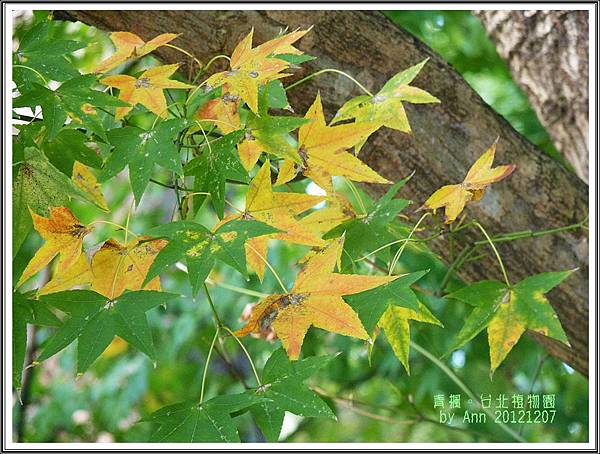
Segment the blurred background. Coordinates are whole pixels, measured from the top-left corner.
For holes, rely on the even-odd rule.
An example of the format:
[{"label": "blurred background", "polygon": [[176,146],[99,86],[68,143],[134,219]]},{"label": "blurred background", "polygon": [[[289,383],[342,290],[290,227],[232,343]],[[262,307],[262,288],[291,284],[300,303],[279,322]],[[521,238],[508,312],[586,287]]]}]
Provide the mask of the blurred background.
[{"label": "blurred background", "polygon": [[[148,313],[158,353],[157,364],[116,340],[84,376],[75,377],[75,344],[31,370],[25,409],[17,402],[14,408],[15,433],[20,441],[43,442],[143,441],[149,438],[151,426],[137,420],[165,405],[198,397],[203,366],[214,330],[208,305],[202,295],[195,300],[188,298]],[[344,352],[309,381],[337,412],[338,422],[286,415],[281,439],[290,442],[489,442],[512,441],[494,422],[468,425],[456,420],[452,428],[439,423],[438,408],[434,409],[434,396],[456,394],[462,394],[464,410],[468,398],[448,374],[413,349],[410,355],[411,375],[407,374],[382,336],[375,343],[369,365],[367,347],[362,342],[312,329],[303,346],[304,355]],[[588,440],[588,380],[548,354],[525,335],[490,382],[487,337],[482,334],[443,362],[478,395],[556,394],[556,417],[552,423],[512,425],[529,442],[582,442]],[[478,19],[467,11],[386,11],[389,18],[419,38],[455,67],[479,94],[519,132],[556,159],[562,159],[482,27]],[[230,340],[220,347],[228,361],[216,354],[211,364],[206,392],[208,396],[243,391],[237,375],[252,383],[250,367],[234,342]],[[112,52],[112,44],[105,33],[78,23],[59,23],[52,29],[56,36],[88,42],[88,47],[76,52],[73,58],[78,68],[85,72],[100,59]],[[93,207],[74,201],[72,209],[85,224],[100,217],[123,224],[132,203],[128,178],[123,173],[102,188],[112,212],[108,215]],[[174,202],[173,192],[151,184],[131,221],[130,229],[136,232],[169,220]],[[213,284],[210,289],[223,319],[232,327],[240,327],[239,317],[246,305],[258,300]],[[436,326],[414,322],[411,326],[412,338],[438,358],[453,340]],[[470,309],[464,305],[431,296],[426,303],[451,333],[459,329]],[[294,281],[297,270],[293,265],[307,250],[278,243],[272,246],[269,258],[287,284]],[[402,259],[408,269],[433,269],[419,286],[432,289],[444,273],[434,258],[417,249],[408,249]],[[227,267],[217,267],[211,275],[211,281],[266,292],[277,289],[277,282],[268,274],[262,286],[254,276],[249,283]],[[15,18],[15,49],[21,36],[37,21],[46,19],[48,11],[24,12]],[[163,277],[163,290],[191,294],[186,274],[175,268]],[[243,341],[260,367],[277,345],[247,337]],[[15,260],[15,272],[22,270],[42,241],[35,233],[30,235]],[[237,418],[243,442],[261,441],[261,434],[247,413]],[[112,236],[124,240],[111,226],[101,226],[86,238],[86,246],[92,246]],[[124,70],[133,73],[157,63],[147,56]],[[42,344],[52,331],[38,327],[32,334],[36,345]],[[227,198],[243,208],[243,194],[234,188]],[[211,226],[214,221],[207,213],[199,220]],[[152,120],[139,113],[139,124]],[[168,180],[168,174],[157,173],[157,179]],[[315,190],[298,182],[298,189]]]}]

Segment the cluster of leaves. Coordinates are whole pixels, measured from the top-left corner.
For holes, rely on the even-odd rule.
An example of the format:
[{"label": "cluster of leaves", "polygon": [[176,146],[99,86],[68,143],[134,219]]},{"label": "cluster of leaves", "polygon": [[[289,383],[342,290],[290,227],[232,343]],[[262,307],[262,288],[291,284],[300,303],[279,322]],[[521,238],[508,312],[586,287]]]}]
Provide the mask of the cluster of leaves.
[{"label": "cluster of leaves", "polygon": [[[159,276],[175,264],[187,268],[193,298],[204,288],[215,317],[217,338],[223,333],[280,339],[283,349],[275,350],[256,379],[257,387],[237,395],[226,395],[204,400],[204,380],[199,402],[185,402],[162,408],[147,419],[157,425],[152,441],[238,441],[232,417],[249,410],[268,440],[278,439],[285,410],[306,417],[335,417],[329,407],[302,382],[331,358],[309,357],[300,360],[303,339],[311,326],[374,343],[381,328],[403,366],[409,371],[410,320],[443,326],[429,309],[416,283],[429,271],[420,269],[394,274],[405,247],[427,247],[412,244],[418,225],[411,227],[398,219],[410,201],[395,197],[410,177],[395,184],[376,203],[358,195],[353,203],[334,187],[334,179],[344,179],[357,194],[352,182],[392,184],[358,158],[370,135],[382,127],[411,132],[403,103],[436,103],[440,100],[411,84],[426,64],[426,60],[393,76],[376,94],[367,93],[347,101],[328,124],[319,94],[302,118],[281,111],[290,108],[282,81],[295,66],[312,59],[293,45],[309,30],[295,30],[254,47],[252,30],[231,53],[228,69],[198,81],[210,67],[204,64],[193,81],[174,80],[178,65],[156,66],[133,75],[107,73],[124,64],[171,43],[178,35],[166,33],[146,42],[129,31],[111,34],[116,50],[90,74],[78,74],[68,57],[84,44],[52,39],[52,21],[37,24],[23,37],[14,56],[14,79],[18,92],[12,108],[41,109],[14,137],[13,195],[13,251],[15,255],[33,227],[44,241],[16,282],[13,303],[14,363],[13,385],[19,390],[25,353],[27,323],[55,327],[57,331],[44,344],[35,361],[44,361],[77,340],[77,373],[84,373],[117,336],[154,360],[155,351],[145,312],[181,296],[161,291]],[[479,282],[447,295],[475,307],[454,343],[457,349],[488,327],[492,371],[496,369],[527,328],[567,343],[567,339],[544,294],[568,276],[569,272],[535,275],[515,285],[493,281]],[[135,205],[139,205],[151,180],[176,192],[178,205],[170,221],[137,235],[122,226],[127,235],[123,245],[115,237],[84,251],[84,239],[102,219],[86,226],[65,206],[75,197],[110,211],[99,184],[113,178],[127,167]],[[268,295],[255,305],[245,325],[235,333],[220,320],[205,283],[218,260],[245,275],[250,271],[263,280],[268,268],[278,279],[283,293]],[[445,208],[447,225],[456,220],[467,203],[481,199],[487,186],[508,176],[515,166],[492,167],[495,143],[477,160],[462,183],[442,187],[425,202],[423,209]],[[308,247],[292,290],[288,290],[268,261],[269,242],[274,240]],[[23,293],[18,290],[56,258],[55,274],[37,289]],[[226,197],[230,184],[247,185],[245,208],[237,209]],[[290,181],[308,179],[324,190],[320,196],[294,191]],[[220,220],[210,228],[197,221],[202,211],[212,210]],[[153,179],[156,164],[173,175],[169,185]],[[138,113],[148,112],[153,118],[150,127],[135,122]],[[187,94],[168,105],[173,90]]]}]

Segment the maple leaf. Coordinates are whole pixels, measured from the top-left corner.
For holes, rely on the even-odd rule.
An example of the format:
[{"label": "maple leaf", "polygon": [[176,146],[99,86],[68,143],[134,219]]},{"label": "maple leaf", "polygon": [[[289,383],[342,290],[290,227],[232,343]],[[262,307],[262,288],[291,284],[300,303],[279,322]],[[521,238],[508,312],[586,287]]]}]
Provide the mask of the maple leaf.
[{"label": "maple leaf", "polygon": [[71,290],[41,296],[39,300],[54,307],[69,315],[59,329],[46,343],[36,361],[44,361],[62,350],[77,339],[77,373],[84,373],[110,344],[116,335],[132,345],[152,359],[155,359],[155,351],[145,312],[159,305],[163,305],[172,300],[180,297],[180,295],[163,292],[142,290],[124,293],[116,299],[109,299],[105,296],[90,290]]},{"label": "maple leaf", "polygon": [[[324,239],[336,237],[345,232],[346,237],[344,249],[348,253],[344,256],[344,260],[356,259],[362,253],[366,252],[367,248],[371,251],[378,249],[398,239],[397,232],[393,231],[392,225],[399,213],[412,202],[405,199],[393,199],[399,190],[412,177],[410,176],[393,185],[384,196],[380,198],[366,214],[361,216],[352,216],[325,234]],[[369,242],[365,242],[365,238],[369,238]]]},{"label": "maple leaf", "polygon": [[67,176],[52,165],[47,158],[39,149],[31,147],[24,148],[21,162],[13,168],[16,174],[13,178],[13,254],[16,254],[32,226],[32,218],[29,210],[39,215],[48,216],[50,212],[50,207],[65,206],[73,196],[86,198]]},{"label": "maple leaf", "polygon": [[143,236],[124,245],[114,240],[108,240],[103,245],[93,256],[91,264],[93,275],[91,286],[93,290],[111,299],[118,297],[127,290],[160,290],[160,281],[158,277],[148,281],[146,285],[142,286],[149,268],[157,255],[168,242],[164,240],[150,240]]},{"label": "maple leaf", "polygon": [[13,375],[12,379],[13,387],[17,390],[21,390],[22,376],[27,345],[27,324],[42,326],[57,327],[61,325],[60,321],[52,312],[48,305],[40,301],[33,300],[22,294],[15,292],[12,299],[12,341]]},{"label": "maple leaf", "polygon": [[57,267],[55,269],[51,280],[47,282],[44,286],[37,291],[37,295],[39,296],[71,289],[76,286],[91,284],[93,276],[89,261],[83,252],[76,261],[72,265],[65,269]]},{"label": "maple leaf", "polygon": [[[236,181],[244,183],[248,182],[248,176],[234,150],[236,145],[241,139],[244,133],[243,131],[237,131],[226,135],[209,144],[203,143],[199,148],[202,154],[188,162],[184,168],[185,175],[194,176],[194,192],[205,192],[211,194],[211,202],[219,218],[223,218],[224,214],[226,180],[230,179]],[[200,206],[205,197],[194,196],[194,206]]]},{"label": "maple leaf", "polygon": [[139,204],[146,187],[152,175],[155,163],[179,175],[184,175],[178,150],[174,142],[178,133],[188,126],[187,120],[179,119],[163,120],[148,131],[134,126],[127,126],[108,130],[108,138],[114,149],[106,161],[99,177],[102,182],[117,175],[126,165],[129,169],[129,179],[137,206]]},{"label": "maple leaf", "polygon": [[238,144],[238,152],[242,163],[247,171],[251,171],[263,151],[281,158],[290,160],[301,163],[295,143],[289,134],[290,132],[307,123],[306,119],[291,117],[285,117],[271,116],[265,112],[260,116],[250,113],[247,120],[245,140]]},{"label": "maple leaf", "polygon": [[327,205],[323,208],[314,211],[301,218],[301,223],[316,233],[322,235],[348,220],[356,218],[357,214],[348,200],[341,193],[334,193],[327,196]]},{"label": "maple leaf", "polygon": [[288,76],[290,74],[280,73],[291,66],[289,62],[275,56],[279,54],[290,54],[297,55],[302,53],[291,45],[306,34],[310,30],[298,30],[266,42],[252,49],[253,29],[236,47],[231,56],[229,70],[217,73],[208,78],[205,82],[209,87],[223,87],[223,93],[228,93],[233,96],[237,96],[244,100],[253,113],[258,113],[258,98],[259,86],[273,80]]},{"label": "maple leaf", "polygon": [[403,307],[415,311],[419,311],[419,302],[416,295],[410,286],[423,277],[429,270],[420,271],[399,275],[397,279],[389,283],[367,291],[345,297],[346,301],[353,309],[357,313],[367,332],[372,333],[377,324],[389,306],[394,306]]},{"label": "maple leaf", "polygon": [[410,320],[433,324],[438,326],[443,327],[442,323],[430,312],[424,304],[419,301],[417,310],[391,305],[387,309],[381,318],[379,324],[383,329],[386,337],[391,346],[393,351],[404,367],[408,374],[410,374],[409,358],[410,342]]},{"label": "maple leaf", "polygon": [[[70,289],[79,285],[90,284],[92,290],[112,299],[117,297],[127,290],[141,290],[147,272],[156,255],[166,244],[166,240],[150,240],[146,237],[140,237],[124,245],[113,239],[107,240],[94,254],[90,264],[83,253],[72,266],[66,269],[57,269],[52,279],[38,291],[38,295],[42,295]],[[143,290],[161,290],[160,281],[157,277],[144,286]]]},{"label": "maple leaf", "polygon": [[192,290],[192,296],[196,295],[213,267],[217,259],[224,262],[243,274],[247,274],[243,245],[248,238],[273,233],[276,229],[257,221],[238,221],[230,222],[222,226],[213,233],[202,225],[191,221],[177,221],[155,227],[148,232],[149,236],[156,238],[168,238],[169,242],[157,255],[149,269],[142,285],[145,285],[178,260],[185,259]]},{"label": "maple leaf", "polygon": [[246,203],[244,213],[228,216],[217,224],[217,228],[235,219],[257,220],[271,226],[281,232],[248,239],[245,246],[247,262],[262,281],[264,277],[269,239],[275,239],[292,243],[313,246],[325,246],[325,242],[294,217],[311,208],[322,201],[323,197],[299,193],[273,192],[271,182],[270,162],[267,160],[250,183],[246,197]]},{"label": "maple leaf", "polygon": [[73,175],[73,167],[76,161],[86,166],[94,168],[100,168],[102,164],[102,159],[98,152],[88,145],[89,140],[85,133],[79,130],[73,129],[62,129],[53,140],[46,137],[41,141],[40,146],[42,150],[52,164],[62,172],[69,176]]},{"label": "maple leaf", "polygon": [[322,398],[303,383],[308,378],[315,372],[328,364],[332,357],[322,356],[305,358],[301,360],[292,362],[289,361],[284,350],[280,348],[273,352],[264,366],[261,379],[262,386],[254,390],[248,390],[246,394],[264,396],[264,400],[251,406],[250,411],[260,429],[268,442],[274,442],[278,441],[282,426],[285,412],[287,411],[303,417],[321,417],[336,419],[335,415]]},{"label": "maple leaf", "polygon": [[468,172],[463,182],[459,184],[449,185],[443,186],[431,195],[420,209],[431,209],[435,211],[439,208],[445,207],[445,223],[449,224],[453,222],[463,210],[465,206],[468,202],[480,200],[483,197],[486,187],[493,183],[500,181],[510,175],[515,169],[516,165],[504,165],[492,168],[492,164],[494,159],[497,141],[497,139],[490,147],[473,165]]},{"label": "maple leaf", "polygon": [[68,208],[61,207],[51,207],[48,219],[31,212],[34,228],[45,241],[44,245],[38,250],[23,272],[17,284],[17,288],[48,264],[56,255],[60,255],[58,265],[58,269],[67,269],[78,259],[82,252],[83,237],[92,230],[81,224]]},{"label": "maple leaf", "polygon": [[343,301],[342,296],[362,292],[395,280],[398,276],[364,276],[333,273],[333,269],[341,254],[344,237],[332,241],[308,260],[298,275],[295,284],[290,293],[270,295],[255,306],[246,326],[236,332],[238,336],[260,332],[261,326],[271,324],[291,360],[298,359],[305,334],[311,325],[336,333],[361,339],[367,339],[368,335],[357,315],[348,304]]},{"label": "maple leaf", "polygon": [[75,161],[73,165],[72,176],[72,181],[82,192],[87,193],[92,201],[101,209],[106,212],[110,211],[101,190],[101,187],[92,171],[85,165],[77,161]]},{"label": "maple leaf", "polygon": [[447,297],[460,300],[475,307],[466,320],[449,351],[459,348],[487,327],[490,352],[490,377],[527,329],[552,338],[569,345],[568,341],[557,315],[544,294],[558,285],[575,270],[558,272],[548,272],[530,276],[509,288],[505,283],[493,280],[480,281],[449,294]]},{"label": "maple leaf", "polygon": [[241,123],[239,111],[239,100],[226,93],[224,96],[214,99],[209,100],[198,109],[193,118],[198,121],[213,122],[225,135],[241,129]]},{"label": "maple leaf", "polygon": [[106,108],[115,107],[117,112],[121,109],[126,109],[127,103],[108,94],[91,88],[92,84],[96,83],[96,77],[92,75],[83,75],[75,77],[64,82],[54,91],[34,82],[32,89],[13,99],[12,108],[28,107],[33,108],[41,106],[43,117],[43,122],[46,127],[48,138],[52,141],[64,126],[68,117],[93,132],[102,139],[106,140],[105,129],[95,108]]},{"label": "maple leaf", "polygon": [[[331,123],[354,118],[358,122],[375,122],[379,127],[383,126],[404,132],[411,132],[409,122],[402,102],[409,102],[414,104],[431,103],[439,103],[440,100],[423,90],[409,85],[414,79],[428,60],[427,58],[420,63],[397,74],[389,80],[375,96],[364,95],[351,99],[341,107]],[[357,152],[361,149],[367,138],[366,137],[356,145]]]},{"label": "maple leaf", "polygon": [[202,403],[190,401],[182,402],[164,407],[142,420],[155,423],[160,426],[151,435],[150,442],[192,443],[211,442],[241,442],[238,433],[231,415],[264,400],[261,396],[242,393],[233,395],[221,395]]},{"label": "maple leaf", "polygon": [[[377,183],[391,183],[386,179],[382,177],[356,157],[345,151],[375,131],[379,127],[374,123],[356,123],[333,126],[326,126],[320,95],[318,93],[316,99],[306,113],[304,118],[311,121],[299,127],[298,140],[299,147],[297,151],[303,162],[300,167],[303,174],[329,193],[333,191],[331,176],[343,176],[353,181]],[[290,160],[286,160],[284,171],[280,171],[276,184],[283,184],[291,180],[297,174],[289,169],[295,166]]]},{"label": "maple leaf", "polygon": [[13,64],[27,66],[27,69],[19,66],[13,68],[13,79],[21,92],[30,89],[33,83],[39,83],[44,82],[37,74],[28,68],[32,68],[41,74],[44,78],[61,82],[80,74],[66,56],[75,51],[86,47],[86,43],[77,41],[60,39],[54,36],[54,31],[61,26],[61,21],[42,21],[30,29],[19,41],[19,47],[13,55]]},{"label": "maple leaf", "polygon": [[170,64],[156,67],[146,70],[137,78],[127,75],[117,75],[105,77],[99,81],[103,84],[120,89],[119,99],[129,104],[129,107],[121,107],[116,109],[115,120],[119,120],[132,110],[135,105],[139,103],[158,116],[164,118],[168,118],[167,105],[163,90],[171,88],[174,89],[186,89],[193,88],[193,86],[179,81],[168,79],[178,68],[179,64]]},{"label": "maple leaf", "polygon": [[168,43],[180,35],[169,33],[159,35],[147,42],[145,42],[138,36],[130,32],[112,32],[109,36],[115,47],[115,53],[101,62],[95,67],[94,72],[99,73],[107,72],[113,69],[131,59],[141,57],[150,53],[162,46]]}]

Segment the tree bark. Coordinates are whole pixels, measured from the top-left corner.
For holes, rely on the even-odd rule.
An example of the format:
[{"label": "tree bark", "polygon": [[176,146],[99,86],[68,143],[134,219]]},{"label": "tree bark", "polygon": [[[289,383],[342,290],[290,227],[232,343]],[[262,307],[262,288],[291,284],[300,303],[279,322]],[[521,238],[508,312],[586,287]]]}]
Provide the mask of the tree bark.
[{"label": "tree bark", "polygon": [[507,62],[515,80],[525,91],[541,122],[548,131],[556,147],[573,166],[577,174],[587,182],[588,178],[588,134],[589,130],[588,109],[588,11],[566,11],[548,10],[546,11],[476,11],[477,15],[481,20],[488,33],[495,42],[499,53]]},{"label": "tree bark", "polygon": [[[346,71],[372,90],[377,90],[392,75],[428,57],[429,61],[414,83],[441,99],[440,105],[407,105],[406,109],[414,132],[409,134],[383,129],[375,134],[361,153],[361,158],[387,178],[395,181],[415,170],[415,175],[402,193],[420,204],[440,185],[462,181],[469,166],[499,136],[498,163],[516,163],[517,171],[510,178],[490,188],[482,202],[469,206],[469,214],[478,218],[492,234],[520,230],[540,230],[577,223],[588,214],[588,187],[579,178],[551,159],[515,131],[479,97],[453,68],[417,39],[397,27],[379,12],[343,11],[88,11],[57,12],[57,17],[79,20],[106,30],[128,30],[147,40],[163,32],[183,33],[176,43],[204,61],[217,54],[230,54],[236,43],[254,26],[256,44],[270,39],[283,28],[314,27],[300,42],[299,47],[319,59],[307,63],[288,82],[323,68],[331,67]],[[512,279],[516,280],[537,272],[581,268],[551,293],[550,298],[570,340],[571,348],[537,334],[532,334],[553,355],[587,376],[588,366],[588,246],[585,231],[572,232],[498,244]],[[354,85],[342,76],[327,74],[315,78],[288,93],[295,111],[304,112],[319,89],[329,118],[344,101],[359,93]],[[471,280],[500,276],[492,260],[463,268],[462,277]],[[183,62],[187,57],[164,46],[156,52],[166,62]],[[371,184],[370,190],[380,194],[387,188]],[[448,259],[447,246],[439,245],[438,252]],[[468,240],[481,239],[474,231]]]}]

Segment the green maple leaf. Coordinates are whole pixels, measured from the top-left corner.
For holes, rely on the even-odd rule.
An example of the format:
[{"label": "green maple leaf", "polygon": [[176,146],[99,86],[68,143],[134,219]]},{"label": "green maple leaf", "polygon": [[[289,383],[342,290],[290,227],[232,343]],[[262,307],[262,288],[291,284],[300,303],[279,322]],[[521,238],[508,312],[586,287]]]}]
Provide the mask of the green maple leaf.
[{"label": "green maple leaf", "polygon": [[139,204],[145,189],[152,175],[155,163],[179,175],[184,175],[178,150],[174,142],[178,133],[188,126],[188,121],[179,119],[172,119],[161,122],[152,129],[146,130],[133,126],[129,126],[108,130],[108,138],[114,149],[107,159],[99,179],[104,181],[116,175],[128,165],[129,171],[129,177],[136,204]]},{"label": "green maple leaf", "polygon": [[379,325],[383,330],[388,341],[391,346],[394,353],[404,367],[408,374],[410,374],[409,358],[410,346],[410,320],[433,324],[442,327],[443,325],[429,310],[424,304],[418,301],[418,311],[397,306],[389,306],[379,321]]},{"label": "green maple leaf", "polygon": [[487,328],[490,351],[490,377],[527,329],[535,331],[569,345],[568,340],[554,310],[544,295],[563,281],[575,270],[558,272],[547,272],[528,277],[509,288],[505,283],[493,280],[480,281],[456,291],[446,296],[468,303],[474,307],[448,352],[458,349],[472,339],[485,328]]},{"label": "green maple leaf", "polygon": [[46,156],[39,149],[32,147],[24,147],[23,152],[23,161],[13,168],[13,254],[17,253],[22,243],[33,226],[29,209],[42,216],[48,216],[50,207],[59,207],[66,206],[71,197],[77,196],[83,198],[88,198],[73,183],[69,177],[52,165]]},{"label": "green maple leaf", "polygon": [[283,60],[294,65],[299,65],[303,63],[308,61],[315,60],[317,57],[306,54],[302,54],[298,55],[294,54],[278,54],[273,56],[273,58]]},{"label": "green maple leaf", "polygon": [[13,337],[13,387],[18,390],[21,388],[21,383],[27,344],[27,324],[42,326],[57,327],[61,325],[60,321],[53,313],[47,304],[43,302],[29,299],[25,295],[15,292],[12,299],[13,319],[12,327]]},{"label": "green maple leaf", "polygon": [[86,47],[85,43],[76,41],[53,38],[53,31],[60,23],[56,21],[43,21],[33,27],[23,37],[16,52],[13,53],[13,65],[20,65],[13,69],[13,79],[20,91],[25,91],[34,83],[41,83],[45,82],[35,72],[22,66],[26,66],[35,70],[48,80],[53,80],[61,82],[80,74],[66,56],[79,49]]},{"label": "green maple leaf", "polygon": [[68,315],[63,324],[45,345],[37,360],[44,361],[60,351],[76,340],[78,341],[77,350],[77,373],[84,373],[109,345],[115,336],[119,336],[152,359],[155,359],[155,349],[145,312],[159,305],[165,304],[181,295],[155,291],[143,291],[127,292],[112,300],[91,290],[71,290],[39,296],[41,301],[55,307]]},{"label": "green maple leaf", "polygon": [[263,151],[274,155],[283,159],[289,159],[300,164],[301,160],[297,150],[297,142],[288,134],[309,121],[310,120],[288,116],[270,116],[266,112],[259,116],[249,112],[246,128],[246,136],[247,140],[255,140]]},{"label": "green maple leaf", "polygon": [[[398,233],[394,222],[398,214],[409,205],[411,201],[399,198],[394,199],[399,189],[409,181],[412,175],[396,183],[375,203],[368,201],[372,207],[366,215],[345,221],[324,235],[325,239],[338,237],[345,232],[346,238],[344,245],[345,253],[342,258],[345,269],[348,264],[348,259],[358,259],[364,253],[373,251],[397,239]],[[365,238],[369,239],[368,243]]]},{"label": "green maple leaf", "polygon": [[[332,123],[354,118],[358,122],[374,122],[386,127],[404,132],[410,132],[411,128],[402,102],[409,102],[414,104],[431,103],[440,103],[439,99],[421,89],[409,85],[416,77],[428,59],[421,62],[393,76],[381,89],[375,96],[364,95],[351,99],[342,106],[337,113]],[[356,146],[356,151],[360,150],[366,141],[368,137]]]},{"label": "green maple leaf", "polygon": [[[220,138],[208,145],[204,143],[199,149],[202,154],[188,162],[184,168],[185,175],[194,176],[194,192],[201,192],[210,193],[212,204],[220,219],[224,216],[225,195],[226,183],[228,179],[244,183],[249,182],[247,173],[240,162],[235,149],[236,145],[244,135],[244,131],[235,131]],[[194,206],[200,206],[205,197],[194,196]]]},{"label": "green maple leaf", "polygon": [[344,297],[347,302],[354,310],[357,313],[367,332],[372,332],[375,327],[389,306],[398,306],[415,311],[419,311],[419,302],[414,292],[410,287],[414,283],[423,277],[430,270],[424,270],[402,275],[397,279],[389,283],[368,291]]},{"label": "green maple leaf", "polygon": [[261,396],[242,393],[243,394],[218,396],[203,403],[191,402],[183,402],[161,408],[144,420],[160,425],[151,435],[150,442],[198,443],[203,442],[240,442],[239,436],[231,414],[238,412],[264,400]]},{"label": "green maple leaf", "polygon": [[102,164],[102,159],[98,153],[86,144],[90,141],[83,132],[75,129],[62,129],[53,140],[45,140],[41,142],[40,146],[44,153],[55,167],[67,175],[71,177],[74,162],[77,161],[90,167],[100,168]]},{"label": "green maple leaf", "polygon": [[37,83],[33,83],[31,90],[25,92],[18,97],[13,99],[13,108],[27,107],[34,108],[41,105],[44,125],[46,126],[48,139],[53,140],[64,125],[67,118],[71,118],[76,124],[80,124],[94,133],[103,140],[107,140],[105,129],[95,108],[104,108],[128,106],[129,105],[108,94],[90,88],[96,81],[96,77],[92,75],[80,75],[64,82],[54,91],[47,88]]},{"label": "green maple leaf", "polygon": [[143,286],[177,261],[185,259],[193,295],[196,295],[213,267],[216,260],[222,261],[247,276],[246,262],[244,244],[248,238],[279,232],[278,230],[261,222],[256,221],[234,220],[223,225],[213,233],[201,224],[191,221],[181,221],[173,222],[155,227],[146,233],[150,236],[156,238],[167,238],[170,242],[158,253],[148,271]]},{"label": "green maple leaf", "polygon": [[261,100],[261,95],[266,89],[267,95],[267,100],[269,108],[282,109],[290,109],[286,91],[281,81],[279,80],[272,80],[267,83],[264,87],[260,87],[259,92],[259,103]]},{"label": "green maple leaf", "polygon": [[262,385],[258,389],[247,391],[250,395],[257,395],[264,396],[264,400],[250,407],[250,411],[267,441],[274,442],[278,440],[286,410],[302,417],[324,417],[332,419],[337,419],[329,406],[314,392],[302,382],[319,369],[323,367],[330,361],[332,357],[309,357],[298,361],[290,362],[283,348],[280,348],[272,353],[264,367],[261,379]]}]

